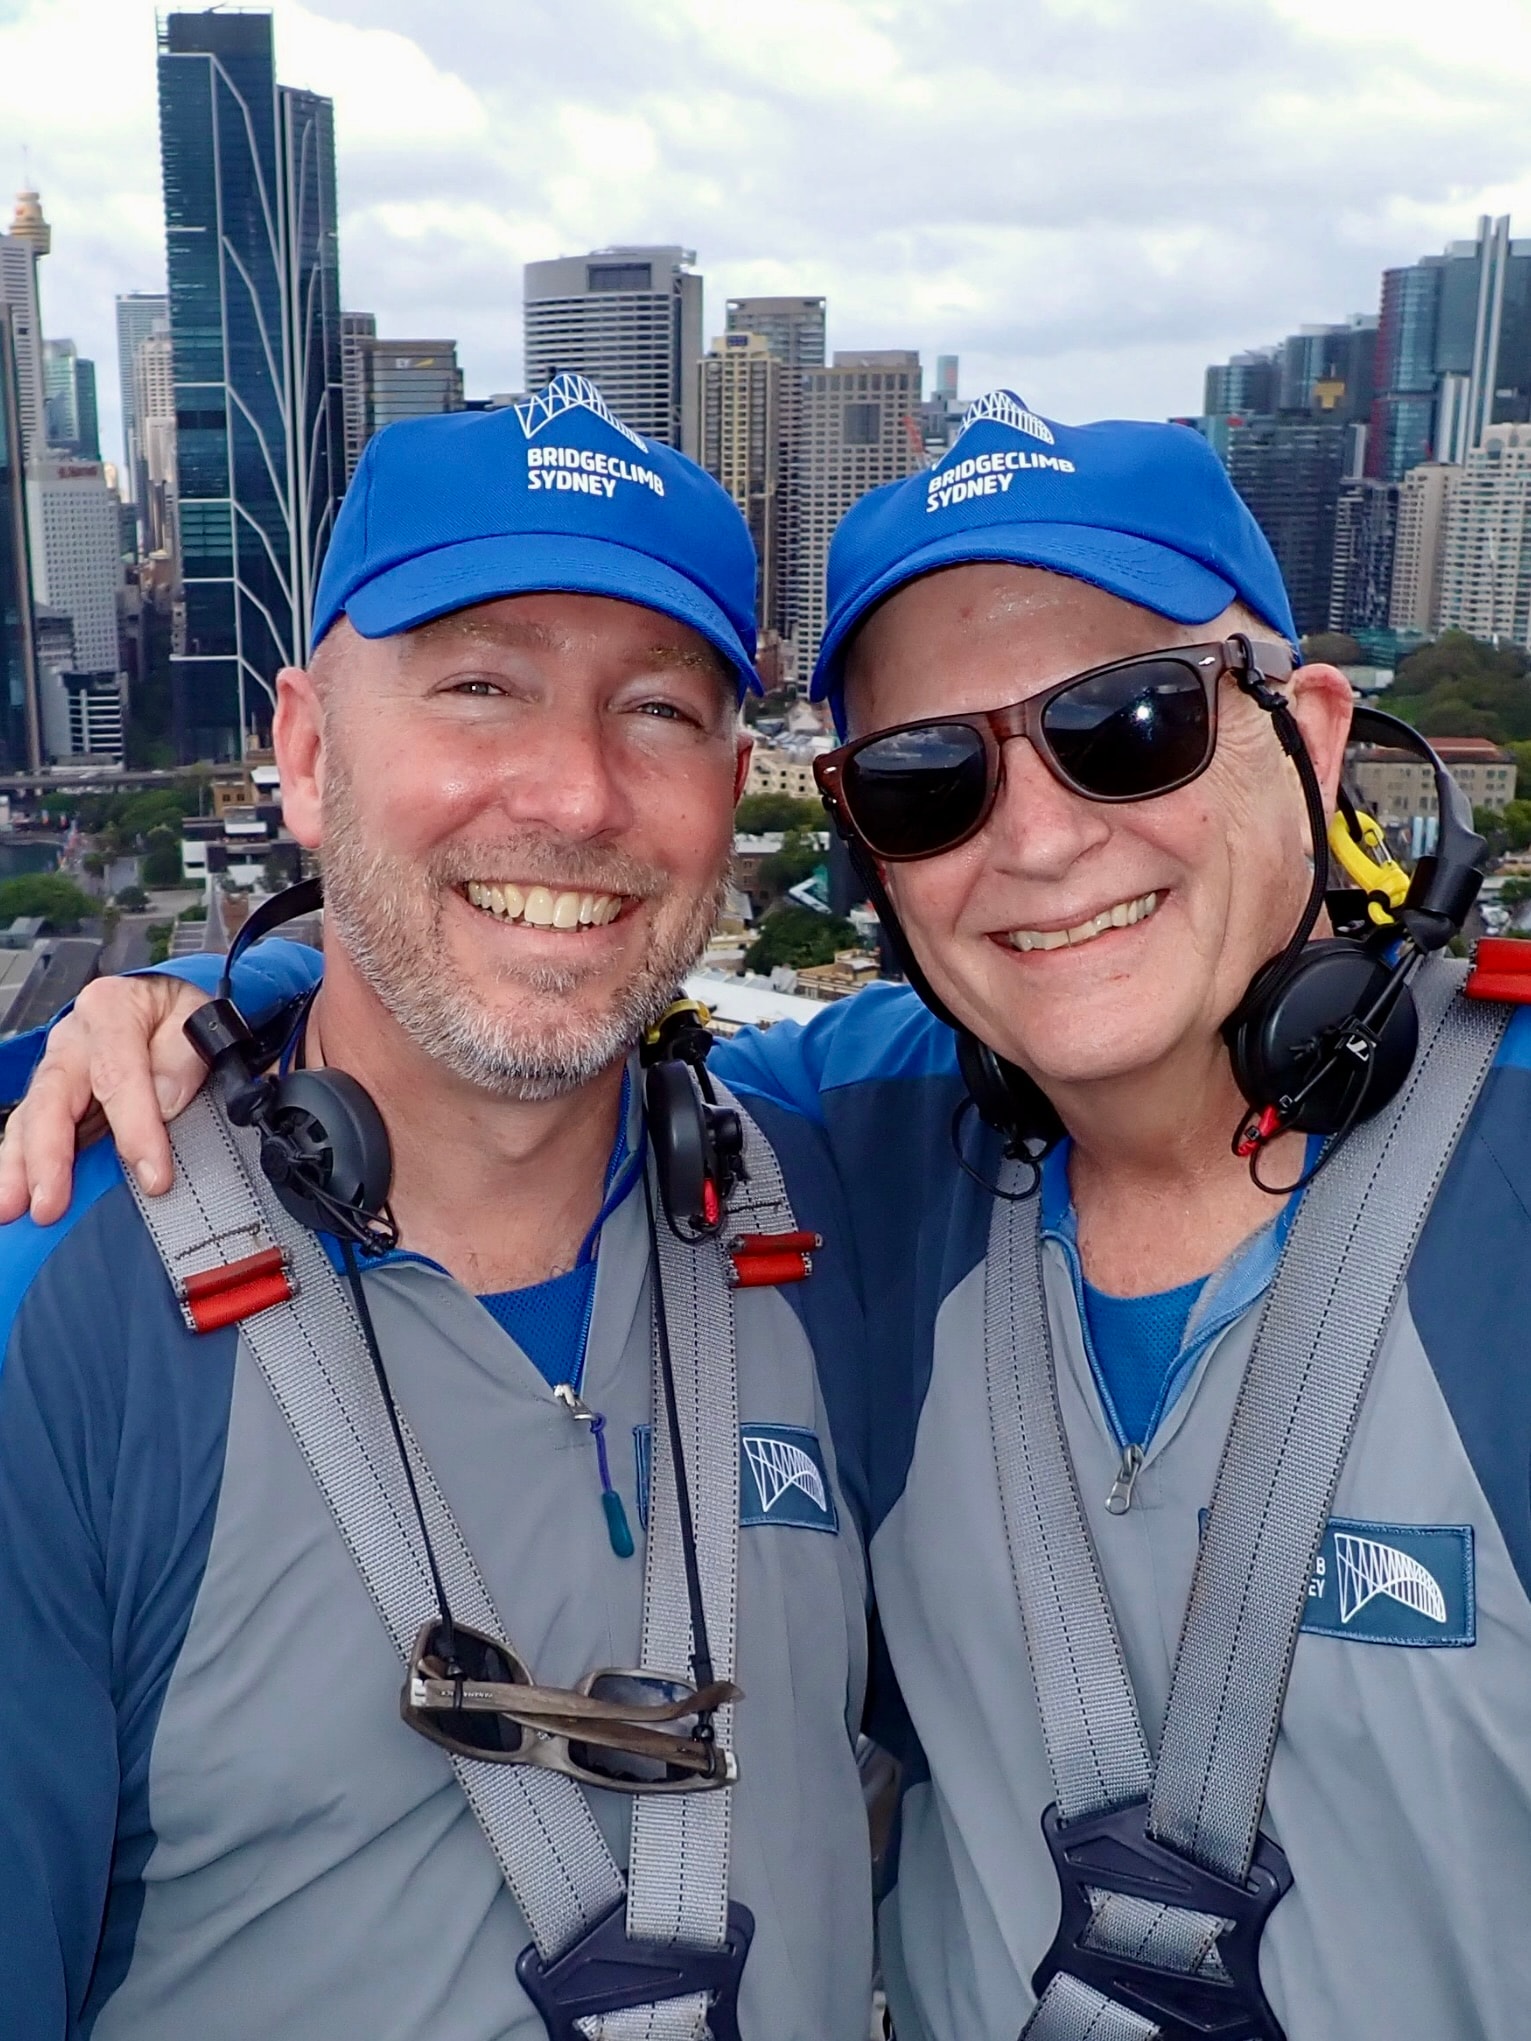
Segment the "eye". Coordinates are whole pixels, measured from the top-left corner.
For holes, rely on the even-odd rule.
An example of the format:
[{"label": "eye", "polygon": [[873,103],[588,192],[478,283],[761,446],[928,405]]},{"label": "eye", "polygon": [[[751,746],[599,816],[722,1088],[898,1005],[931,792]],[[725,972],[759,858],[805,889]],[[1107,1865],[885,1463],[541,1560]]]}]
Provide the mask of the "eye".
[{"label": "eye", "polygon": [[673,701],[663,698],[649,698],[635,704],[635,713],[654,719],[682,723],[698,729],[703,727],[701,720],[696,714]]},{"label": "eye", "polygon": [[470,677],[451,683],[447,692],[478,698],[487,698],[504,694],[506,690],[493,681],[479,677]]}]

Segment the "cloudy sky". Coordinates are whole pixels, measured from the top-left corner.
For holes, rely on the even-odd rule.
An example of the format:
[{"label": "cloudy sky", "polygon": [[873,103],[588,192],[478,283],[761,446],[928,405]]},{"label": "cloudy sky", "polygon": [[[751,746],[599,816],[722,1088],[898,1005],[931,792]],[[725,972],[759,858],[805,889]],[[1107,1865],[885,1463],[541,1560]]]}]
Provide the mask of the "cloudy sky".
[{"label": "cloudy sky", "polygon": [[[1376,307],[1379,271],[1471,233],[1480,211],[1511,211],[1531,236],[1531,0],[575,0],[275,0],[279,76],[336,100],[343,298],[397,337],[456,337],[470,395],[520,386],[520,269],[527,260],[618,242],[678,242],[699,252],[712,334],[731,293],[825,293],[832,347],[902,346],[960,354],[965,395],[1003,381],[1053,416],[1160,415],[1197,408],[1204,363],[1312,322]],[[113,293],[163,285],[152,0],[0,0],[0,192],[22,180],[24,151],[55,231],[42,285],[45,329],[72,336],[100,365],[105,452],[117,449]]]}]

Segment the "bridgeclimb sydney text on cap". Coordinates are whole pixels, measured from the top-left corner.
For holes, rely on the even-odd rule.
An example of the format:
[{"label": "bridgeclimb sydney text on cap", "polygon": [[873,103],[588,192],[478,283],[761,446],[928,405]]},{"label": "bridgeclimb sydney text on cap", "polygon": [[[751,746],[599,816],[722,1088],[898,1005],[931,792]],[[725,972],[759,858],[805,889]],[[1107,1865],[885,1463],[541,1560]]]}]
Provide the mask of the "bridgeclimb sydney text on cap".
[{"label": "bridgeclimb sydney text on cap", "polygon": [[586,377],[563,373],[531,397],[502,409],[399,421],[370,440],[342,503],[317,592],[312,638],[316,646],[343,613],[366,638],[394,635],[455,610],[510,594],[562,591],[609,596],[651,608],[694,628],[724,656],[743,690],[759,685],[754,672],[756,563],[752,541],[738,508],[722,487],[682,453],[642,437],[620,421]]},{"label": "bridgeclimb sydney text on cap", "polygon": [[1011,391],[999,390],[972,403],[957,441],[934,467],[883,487],[857,502],[837,529],[828,556],[827,625],[813,682],[814,697],[839,698],[846,641],[871,608],[901,585],[937,568],[978,560],[1003,560],[1044,568],[1088,582],[1184,625],[1208,622],[1237,600],[1297,649],[1296,629],[1282,578],[1270,546],[1208,443],[1189,427],[1133,421],[1108,421],[1073,427],[1038,418]]}]

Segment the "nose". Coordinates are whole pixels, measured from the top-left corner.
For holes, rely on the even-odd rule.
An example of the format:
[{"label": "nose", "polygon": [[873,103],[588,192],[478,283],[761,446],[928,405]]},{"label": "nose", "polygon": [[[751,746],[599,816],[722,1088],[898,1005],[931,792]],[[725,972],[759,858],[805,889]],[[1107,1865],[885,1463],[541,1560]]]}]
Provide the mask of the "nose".
[{"label": "nose", "polygon": [[632,801],[620,769],[620,752],[604,719],[593,708],[576,703],[545,702],[533,714],[523,716],[497,747],[494,794],[497,806],[508,819],[521,827],[540,827],[576,841],[617,835],[632,819]]},{"label": "nose", "polygon": [[1020,736],[1007,739],[1002,746],[1000,786],[982,838],[990,858],[999,868],[1034,879],[1055,879],[1064,876],[1078,858],[1110,837],[1110,814],[1104,805],[1087,801],[1061,784],[1048,769],[1028,738]]}]

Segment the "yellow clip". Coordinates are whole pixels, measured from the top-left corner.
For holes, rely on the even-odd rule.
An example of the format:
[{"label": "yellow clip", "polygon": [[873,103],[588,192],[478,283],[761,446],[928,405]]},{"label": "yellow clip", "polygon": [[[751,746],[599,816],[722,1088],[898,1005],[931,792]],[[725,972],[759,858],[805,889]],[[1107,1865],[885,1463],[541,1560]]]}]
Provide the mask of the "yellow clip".
[{"label": "yellow clip", "polygon": [[1330,852],[1352,881],[1367,895],[1380,893],[1386,898],[1386,908],[1373,898],[1368,905],[1368,916],[1376,926],[1392,926],[1397,909],[1403,905],[1411,883],[1409,875],[1389,853],[1382,828],[1370,814],[1358,809],[1355,818],[1361,841],[1353,835],[1344,818],[1337,813],[1330,823],[1328,838]]},{"label": "yellow clip", "polygon": [[647,1044],[654,1045],[659,1042],[667,1024],[680,1014],[690,1013],[696,1016],[696,1024],[704,1030],[710,1029],[713,1020],[710,1011],[702,1002],[689,998],[680,998],[671,1003],[657,1021],[647,1031],[644,1039]]}]

